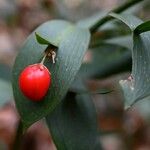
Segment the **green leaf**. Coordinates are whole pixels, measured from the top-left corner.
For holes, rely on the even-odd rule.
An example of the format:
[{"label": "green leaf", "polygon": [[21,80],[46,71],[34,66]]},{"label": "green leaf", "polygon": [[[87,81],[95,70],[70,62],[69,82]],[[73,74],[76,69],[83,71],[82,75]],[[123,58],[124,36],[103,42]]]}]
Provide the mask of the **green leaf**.
[{"label": "green leaf", "polygon": [[132,50],[133,46],[133,41],[132,36],[126,35],[128,36],[121,36],[114,38],[109,39],[104,41],[105,43],[118,45],[119,46],[124,47],[128,49]]},{"label": "green leaf", "polygon": [[[84,19],[80,20],[77,22],[77,26],[84,28],[90,29],[90,28],[100,20],[107,16],[108,14],[108,12],[106,11],[102,11],[100,12],[99,12],[91,16]],[[100,29],[100,31],[107,30],[114,30],[118,29],[114,21],[110,21],[110,22],[103,25]]]},{"label": "green leaf", "polygon": [[119,36],[114,38],[113,36],[113,38],[109,38],[104,40],[101,39],[93,41],[90,45],[90,48],[97,48],[101,46],[102,45],[108,45],[106,44],[111,45],[115,47],[116,45],[116,47],[119,46],[123,48],[128,48],[126,49],[132,50],[133,46],[133,40],[131,35],[126,35],[128,36]]},{"label": "green leaf", "polygon": [[150,21],[147,21],[143,23],[136,27],[137,28],[133,31],[137,34],[140,34],[144,32],[150,31]]},{"label": "green leaf", "polygon": [[126,108],[130,107],[133,104],[137,101],[138,101],[149,96],[150,94],[150,77],[149,79],[150,73],[150,53],[149,49],[150,45],[150,32],[147,32],[140,35],[134,34],[134,31],[138,25],[142,23],[142,21],[134,16],[132,16],[128,14],[118,15],[116,14],[110,15],[113,16],[122,21],[129,26],[129,27],[133,32],[133,44],[134,46],[132,52],[132,62],[133,60],[132,72],[131,76],[129,79],[120,81],[120,83],[124,91],[124,94],[126,99],[125,104]]},{"label": "green leaf", "polygon": [[136,27],[142,23],[142,21],[138,18],[129,14],[121,14],[121,15],[114,13],[110,13],[109,15],[115,18],[116,18],[126,24],[131,30],[132,31],[134,31]]},{"label": "green leaf", "polygon": [[[67,34],[71,32],[73,27],[73,25],[69,22],[61,20],[52,20],[54,21],[49,21],[45,23],[39,28],[34,33],[38,34],[39,36],[38,38],[39,42],[44,42],[48,44],[49,43],[57,47],[58,47],[60,43]],[[48,34],[49,33],[51,34]],[[37,39],[37,36],[36,37]]]},{"label": "green leaf", "polygon": [[56,110],[47,117],[47,123],[51,133],[54,141],[58,150],[101,150],[100,142],[98,134],[96,116],[96,111],[93,105],[93,103],[89,95],[83,94],[77,96],[73,93],[71,93],[67,95],[67,96],[63,101],[60,106],[56,108]]},{"label": "green leaf", "polygon": [[50,43],[50,42],[41,37],[38,33],[35,32],[35,34],[36,38],[39,43],[40,44],[49,45]]},{"label": "green leaf", "polygon": [[[101,44],[97,47],[90,50],[89,52],[91,57],[89,62],[85,62],[81,67],[79,73],[83,78],[84,81],[85,77],[96,78],[101,78],[109,76],[116,73],[121,72],[128,70],[130,70],[131,64],[131,56],[130,51],[124,48],[114,44],[102,43],[104,44]],[[124,65],[125,61],[127,63]]]},{"label": "green leaf", "polygon": [[11,78],[11,70],[10,66],[6,65],[7,64],[0,63],[0,78],[1,78],[8,81],[9,80],[10,82]]},{"label": "green leaf", "polygon": [[137,109],[140,114],[141,117],[142,115],[142,120],[143,118],[145,122],[150,123],[150,108],[149,110],[150,102],[150,95],[148,98],[147,96],[144,100],[143,98],[142,101],[138,101],[135,105],[136,109],[136,111]]},{"label": "green leaf", "polygon": [[2,106],[6,103],[13,99],[13,95],[11,83],[8,81],[1,79],[0,80],[0,106]]},{"label": "green leaf", "polygon": [[82,90],[84,91],[80,90],[81,91],[75,91],[75,93],[80,94],[89,94],[87,95],[91,94],[89,95],[102,94],[108,94],[112,92],[114,90],[104,89],[98,89],[95,91]]},{"label": "green leaf", "polygon": [[107,15],[109,13],[107,12],[100,12],[92,16],[82,20],[78,21],[77,25],[81,27],[89,29],[90,28],[96,23],[97,23],[97,21],[101,19]]},{"label": "green leaf", "polygon": [[[42,25],[33,32],[27,39],[25,43],[21,49],[19,54],[16,59],[15,64],[13,68],[13,89],[16,105],[19,112],[25,128],[42,118],[46,116],[47,114],[51,113],[60,102],[67,92],[79,69],[81,65],[83,57],[87,49],[90,37],[90,34],[88,30],[77,27],[65,21],[55,20],[57,21],[50,21]],[[42,37],[54,45],[59,47],[56,51],[57,55],[56,62],[54,65],[50,59],[46,60],[45,64],[50,71],[52,76],[52,85],[43,101],[39,102],[33,102],[29,100],[23,95],[18,86],[18,78],[22,70],[27,66],[35,63],[39,63],[43,57],[44,51],[47,47],[38,43],[35,36],[35,32],[39,33]]]}]

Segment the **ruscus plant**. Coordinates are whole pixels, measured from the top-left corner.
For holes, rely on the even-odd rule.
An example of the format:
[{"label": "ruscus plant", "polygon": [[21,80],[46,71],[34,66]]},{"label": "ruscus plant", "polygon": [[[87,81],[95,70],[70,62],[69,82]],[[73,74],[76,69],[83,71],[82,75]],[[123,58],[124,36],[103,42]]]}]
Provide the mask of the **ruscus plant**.
[{"label": "ruscus plant", "polygon": [[[115,73],[119,73],[127,70],[131,70],[131,74],[129,78],[120,80],[119,85],[120,83],[124,96],[124,111],[131,109],[136,102],[150,98],[150,21],[146,21],[144,22],[133,14],[125,12],[124,11],[131,7],[145,0],[130,0],[109,12],[99,13],[91,17],[79,21],[75,23],[63,20],[53,20],[45,22],[33,31],[28,37],[20,49],[18,56],[16,58],[12,73],[12,80],[13,92],[16,106],[20,116],[20,120],[14,144],[14,149],[19,149],[19,148],[23,135],[32,124],[44,118],[51,134],[53,140],[58,150],[103,150],[103,147],[99,138],[101,132],[98,131],[97,124],[97,112],[92,99],[92,93],[84,82],[84,80],[91,78],[93,79],[108,76]],[[123,31],[127,30],[129,34],[120,33],[123,34],[116,37],[114,32],[110,40],[105,37],[99,38],[98,33],[108,28],[104,25],[116,25],[118,30],[122,23],[124,24]],[[83,59],[88,49],[90,49],[95,55],[92,64],[84,64]],[[99,94],[106,94],[114,91],[104,91],[96,92]],[[112,49],[112,47],[117,49],[113,51],[105,51],[106,47]],[[117,21],[117,25],[113,23]],[[117,50],[118,46],[121,50]],[[97,60],[101,59],[101,63]],[[105,54],[102,57],[101,53]],[[101,45],[102,49],[99,48]],[[108,32],[109,37],[110,32]]]}]

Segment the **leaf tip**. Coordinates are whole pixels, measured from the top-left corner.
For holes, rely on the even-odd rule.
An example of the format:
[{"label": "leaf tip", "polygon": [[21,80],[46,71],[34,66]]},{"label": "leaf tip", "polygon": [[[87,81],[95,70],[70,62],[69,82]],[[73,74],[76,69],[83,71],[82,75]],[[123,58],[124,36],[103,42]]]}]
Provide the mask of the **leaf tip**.
[{"label": "leaf tip", "polygon": [[35,31],[35,36],[37,41],[39,44],[48,45],[50,44],[49,41],[48,41],[41,36],[41,35],[36,32]]}]

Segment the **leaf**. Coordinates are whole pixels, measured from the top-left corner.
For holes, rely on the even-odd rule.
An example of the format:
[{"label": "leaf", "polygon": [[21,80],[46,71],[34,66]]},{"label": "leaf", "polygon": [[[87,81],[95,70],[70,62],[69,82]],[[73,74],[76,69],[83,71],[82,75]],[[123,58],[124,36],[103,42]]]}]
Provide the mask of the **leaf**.
[{"label": "leaf", "polygon": [[8,81],[1,79],[0,80],[0,106],[2,106],[6,103],[13,99],[13,95],[11,83]]},{"label": "leaf", "polygon": [[143,23],[136,27],[137,28],[133,31],[137,34],[140,34],[144,32],[150,31],[150,21],[147,21]]},{"label": "leaf", "polygon": [[77,96],[73,93],[70,93],[56,109],[56,110],[47,117],[47,123],[51,133],[54,141],[58,150],[101,150],[100,142],[98,134],[96,116],[96,112],[91,99],[89,95],[83,94]]},{"label": "leaf", "polygon": [[50,43],[50,42],[41,37],[38,33],[35,32],[35,35],[37,40],[39,44],[49,45]]},{"label": "leaf", "polygon": [[150,123],[150,108],[149,110],[150,102],[150,96],[148,97],[147,97],[141,101],[138,101],[135,105],[136,109],[136,111],[137,109],[140,114],[141,117],[142,115],[142,120],[143,118],[145,122]]},{"label": "leaf", "polygon": [[11,68],[9,66],[2,63],[0,63],[0,78],[8,81],[9,80],[10,82],[11,78]]},{"label": "leaf", "polygon": [[128,14],[118,15],[116,14],[110,15],[113,16],[120,20],[129,26],[129,27],[133,32],[133,44],[134,46],[132,52],[132,60],[133,62],[131,78],[130,76],[129,79],[120,81],[120,83],[124,91],[125,99],[126,97],[125,106],[126,108],[130,107],[133,104],[137,101],[138,101],[149,96],[150,94],[150,77],[149,79],[150,73],[150,53],[149,49],[150,45],[150,32],[147,32],[140,35],[134,34],[134,31],[138,25],[142,23],[142,21],[134,16],[132,16]]},{"label": "leaf", "polygon": [[108,94],[112,92],[114,90],[104,89],[99,89],[101,90],[97,89],[96,91],[90,91],[86,90],[80,91],[75,91],[75,93],[80,94],[86,94],[84,95],[89,94],[87,95],[91,94],[89,95],[102,94]]},{"label": "leaf", "polygon": [[142,21],[138,18],[129,14],[121,14],[121,15],[114,13],[110,13],[109,15],[115,18],[116,18],[126,24],[131,30],[132,31],[134,31],[136,27],[142,23]]},{"label": "leaf", "polygon": [[[106,77],[113,74],[124,71],[129,70],[130,70],[131,64],[131,55],[129,50],[127,50],[124,48],[114,44],[102,43],[104,44],[100,44],[98,47],[94,48],[89,51],[90,58],[89,62],[86,62],[83,64],[82,65],[78,74],[79,74],[82,76],[83,80],[87,77],[94,78],[99,78]],[[127,62],[127,66],[123,64],[126,62]]]},{"label": "leaf", "polygon": [[[110,21],[101,26],[98,30],[99,32],[108,30],[109,31],[113,31],[111,32],[116,31],[117,31],[121,29],[122,28],[118,28],[118,24],[117,26],[116,21],[112,20],[113,21]],[[108,15],[108,14],[107,13],[107,15]]]},{"label": "leaf", "polygon": [[[52,20],[54,21],[49,21],[44,23],[37,31],[36,29],[35,33],[39,35],[38,40],[41,42],[46,42],[46,40],[48,45],[48,42],[53,45],[57,47],[58,47],[61,41],[63,40],[64,36],[68,36],[66,35],[71,32],[73,27],[74,26],[70,23],[66,21],[60,20]],[[51,34],[48,34],[49,33]]]},{"label": "leaf", "polygon": [[110,44],[116,44],[116,45],[124,47],[129,49],[132,50],[133,46],[133,40],[131,36],[129,35],[125,36],[121,36],[114,38],[106,40],[103,42]]},{"label": "leaf", "polygon": [[[100,89],[99,88],[93,91],[91,90],[85,90],[83,86],[81,84],[84,84],[82,82],[82,78],[80,81],[78,78],[79,82],[78,80],[79,85],[75,85],[78,83],[73,83],[70,89],[69,90],[70,92],[80,95],[80,94],[84,94],[87,95],[85,94],[89,95],[102,94],[108,94],[114,91],[110,89],[105,88],[107,89],[104,88]],[[82,87],[79,86],[81,85]],[[80,77],[79,75],[78,77]]]},{"label": "leaf", "polygon": [[[67,92],[79,69],[82,62],[82,59],[87,49],[90,37],[89,31],[85,29],[81,29],[78,27],[76,27],[69,23],[65,21],[54,20],[56,21],[50,21],[42,25],[38,28],[30,35],[21,49],[19,55],[17,56],[13,70],[13,89],[16,105],[19,112],[25,128],[29,127],[30,125],[52,112],[61,101]],[[54,65],[51,60],[46,60],[45,64],[50,71],[52,76],[52,85],[43,101],[35,103],[29,100],[23,95],[18,86],[18,78],[22,70],[27,66],[31,64],[38,63],[40,62],[43,56],[44,50],[48,47],[40,44],[36,41],[35,32],[36,32],[45,39],[54,45],[59,47],[56,51],[57,55],[56,63]]]},{"label": "leaf", "polygon": [[85,19],[81,20],[77,22],[77,26],[79,26],[83,28],[87,28],[88,29],[92,27],[96,22],[104,17],[109,13],[107,12],[100,12],[92,16]]}]

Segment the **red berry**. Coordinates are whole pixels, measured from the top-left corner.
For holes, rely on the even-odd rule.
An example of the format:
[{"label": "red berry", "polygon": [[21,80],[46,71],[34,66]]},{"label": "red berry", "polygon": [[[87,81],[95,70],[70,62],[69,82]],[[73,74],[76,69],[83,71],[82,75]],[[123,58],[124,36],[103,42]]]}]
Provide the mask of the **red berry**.
[{"label": "red berry", "polygon": [[46,94],[51,84],[51,75],[49,71],[44,65],[39,63],[40,64],[35,64],[27,66],[21,73],[19,79],[19,86],[23,94],[28,98],[33,101],[41,101],[44,97]]}]

